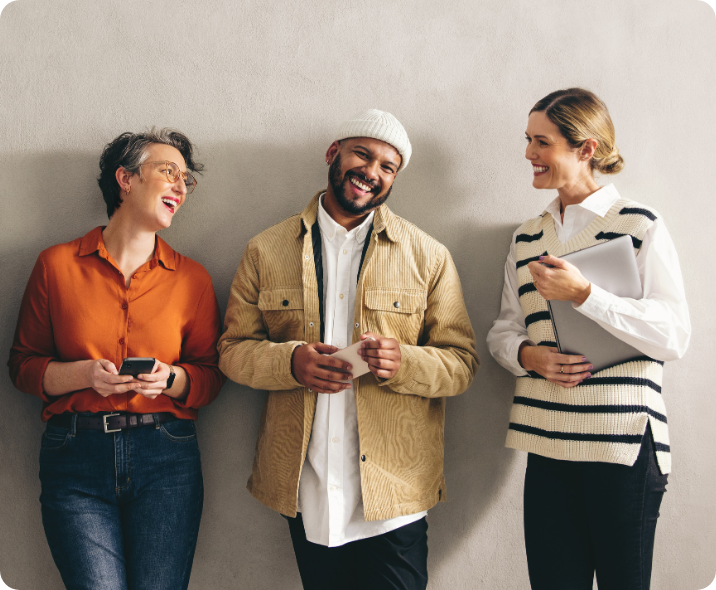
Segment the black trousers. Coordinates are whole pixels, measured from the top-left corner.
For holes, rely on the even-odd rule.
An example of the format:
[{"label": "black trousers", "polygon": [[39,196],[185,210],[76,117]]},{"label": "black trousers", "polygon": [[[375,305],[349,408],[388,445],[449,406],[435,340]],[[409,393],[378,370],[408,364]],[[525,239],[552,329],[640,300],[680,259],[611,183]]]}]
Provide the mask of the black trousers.
[{"label": "black trousers", "polygon": [[295,518],[287,518],[299,570],[304,590],[425,590],[427,586],[427,523],[425,518],[378,536],[351,542],[339,547],[328,547],[309,542],[306,538],[301,513]]},{"label": "black trousers", "polygon": [[561,461],[529,454],[524,489],[524,529],[530,580],[532,590],[592,590],[595,571],[599,590],[648,590],[650,586],[655,530],[660,507],[668,477],[661,474],[657,465],[651,431],[647,428],[636,463],[632,467],[610,463]]}]

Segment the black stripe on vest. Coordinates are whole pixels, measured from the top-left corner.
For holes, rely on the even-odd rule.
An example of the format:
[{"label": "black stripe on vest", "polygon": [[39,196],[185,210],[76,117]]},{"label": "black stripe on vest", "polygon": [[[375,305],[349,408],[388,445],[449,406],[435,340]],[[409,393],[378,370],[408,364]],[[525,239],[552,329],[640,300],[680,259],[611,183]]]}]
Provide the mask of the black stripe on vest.
[{"label": "black stripe on vest", "polygon": [[661,386],[648,379],[632,377],[591,377],[581,382],[577,387],[582,386],[607,385],[621,385],[646,386],[659,393],[663,392]]},{"label": "black stripe on vest", "polygon": [[612,232],[601,232],[595,236],[595,239],[600,240],[612,240],[621,237],[625,235],[629,235],[633,243],[634,248],[640,249],[643,241],[629,234],[624,234]]},{"label": "black stripe on vest", "polygon": [[550,431],[528,426],[522,424],[510,423],[509,428],[513,430],[552,439],[571,441],[618,443],[624,443],[641,444],[643,436],[639,435],[598,434],[566,433],[562,432]]},{"label": "black stripe on vest", "polygon": [[669,452],[670,452],[670,446],[665,444],[654,441],[654,446],[655,444],[656,451]]},{"label": "black stripe on vest", "polygon": [[646,413],[663,423],[667,423],[667,417],[651,409],[647,406],[639,405],[573,405],[533,399],[521,396],[514,396],[514,403],[536,408],[553,411],[566,412],[571,412],[585,414],[603,414],[640,413]]},{"label": "black stripe on vest", "polygon": [[[516,268],[518,269],[534,261],[539,261],[540,256],[534,256],[536,257],[531,257],[517,262],[516,264]],[[547,256],[549,252],[545,251],[542,255],[543,256]]]},{"label": "black stripe on vest", "polygon": [[517,235],[515,241],[516,243],[521,242],[530,243],[538,240],[543,237],[543,231],[541,231],[537,234],[532,235],[528,234],[521,234]]},{"label": "black stripe on vest", "polygon": [[518,292],[519,297],[521,297],[526,294],[532,292],[537,291],[537,289],[534,283],[527,283],[519,287]]},{"label": "black stripe on vest", "polygon": [[543,311],[541,312],[536,312],[528,315],[525,319],[525,326],[527,327],[533,323],[544,320],[551,321],[551,316],[549,311]]},{"label": "black stripe on vest", "polygon": [[650,211],[646,209],[640,208],[630,208],[626,207],[621,209],[619,213],[620,215],[635,214],[642,215],[648,218],[654,222],[657,218],[655,214]]}]

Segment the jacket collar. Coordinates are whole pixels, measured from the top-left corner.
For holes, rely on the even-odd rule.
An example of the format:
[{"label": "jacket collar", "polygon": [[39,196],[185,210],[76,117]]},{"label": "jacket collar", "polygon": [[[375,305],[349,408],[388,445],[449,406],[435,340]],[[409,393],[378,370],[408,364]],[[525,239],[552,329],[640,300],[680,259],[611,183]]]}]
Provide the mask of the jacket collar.
[{"label": "jacket collar", "polygon": [[[97,252],[99,256],[107,260],[109,259],[109,254],[106,249],[102,234],[102,232],[105,226],[99,226],[90,231],[81,239],[78,254],[80,256],[86,256],[91,254]],[[155,236],[155,247],[153,259],[150,262],[151,269],[160,263],[168,270],[176,270],[176,255],[173,249],[163,240],[159,236]]]},{"label": "jacket collar", "polygon": [[[387,238],[393,242],[397,241],[397,237],[395,216],[385,204],[383,204],[375,210],[375,214],[373,220],[373,233],[379,233],[384,231]],[[318,191],[300,215],[301,224],[298,229],[297,237],[301,237],[306,232],[310,231],[313,225],[317,221],[317,217],[319,198],[325,191]]]}]

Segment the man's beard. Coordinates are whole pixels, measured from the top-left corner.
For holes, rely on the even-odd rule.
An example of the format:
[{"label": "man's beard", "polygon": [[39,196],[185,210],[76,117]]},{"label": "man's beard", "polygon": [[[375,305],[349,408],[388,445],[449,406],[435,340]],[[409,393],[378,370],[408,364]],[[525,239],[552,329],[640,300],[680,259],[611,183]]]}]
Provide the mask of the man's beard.
[{"label": "man's beard", "polygon": [[340,174],[340,154],[337,154],[332,163],[329,169],[329,181],[338,204],[345,212],[356,215],[360,215],[376,208],[385,202],[390,194],[392,187],[382,196],[375,195],[367,202],[363,205],[358,205],[347,197],[345,191],[345,183],[350,181],[348,180],[349,176],[354,176],[363,183],[375,190],[380,184],[369,180],[361,173],[354,171],[349,171],[341,177]]}]

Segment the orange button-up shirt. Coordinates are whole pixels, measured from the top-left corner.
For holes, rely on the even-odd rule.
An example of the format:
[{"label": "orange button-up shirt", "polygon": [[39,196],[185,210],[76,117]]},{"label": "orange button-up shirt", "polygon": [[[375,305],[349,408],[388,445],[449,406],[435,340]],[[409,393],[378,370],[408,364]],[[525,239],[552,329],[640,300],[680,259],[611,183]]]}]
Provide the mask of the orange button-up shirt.
[{"label": "orange button-up shirt", "polygon": [[[39,396],[43,401],[42,420],[64,412],[108,412],[123,411],[139,413],[170,412],[179,418],[196,419],[198,408],[208,404],[217,396],[225,380],[218,367],[217,341],[220,334],[220,314],[210,275],[200,264],[175,252],[157,236],[154,257],[134,272],[128,290],[122,272],[106,250],[102,236],[102,227],[97,227],[81,238],[51,247],[40,254],[31,275],[23,298],[13,345],[8,363],[12,380],[19,390]],[[133,391],[104,398],[91,387],[59,396],[47,396],[42,385],[44,372],[51,361],[67,362],[103,358],[112,361],[118,369],[124,357],[153,357],[165,363],[183,367],[191,384],[187,398],[180,401],[163,394],[151,400]]]}]

